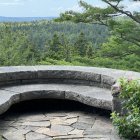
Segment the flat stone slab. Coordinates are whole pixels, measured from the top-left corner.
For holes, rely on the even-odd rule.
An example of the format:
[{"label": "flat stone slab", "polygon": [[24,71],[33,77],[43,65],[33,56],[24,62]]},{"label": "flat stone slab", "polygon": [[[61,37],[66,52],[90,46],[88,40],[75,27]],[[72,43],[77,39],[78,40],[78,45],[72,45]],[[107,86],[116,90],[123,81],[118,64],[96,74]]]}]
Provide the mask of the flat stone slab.
[{"label": "flat stone slab", "polygon": [[[11,117],[13,121],[7,121],[5,124],[5,121],[4,121],[7,117],[7,115],[3,118],[4,120],[1,120],[0,131],[1,134],[4,139],[9,140],[59,140],[109,140],[122,140],[124,139],[120,139],[115,130],[113,126],[109,117],[105,117],[101,115],[93,113],[87,114],[86,118],[84,112],[82,111],[77,111],[69,112],[61,111],[62,116],[60,116],[60,112],[56,111],[56,113],[55,114],[47,112],[47,110],[46,109],[46,114],[48,114],[48,116],[45,115],[44,114],[44,112],[40,113],[40,111],[37,116],[36,112],[31,114],[29,111],[29,119],[28,117],[28,112],[24,120],[24,113],[21,112],[18,117],[16,115],[15,118]],[[30,120],[31,116],[35,116],[34,115],[39,117],[38,118],[37,127],[33,126],[29,126],[29,123],[26,123],[27,120]],[[65,120],[66,122],[67,118],[71,118],[72,117],[72,115],[75,120],[74,123],[76,125],[70,124],[72,123],[65,125]],[[43,115],[44,120],[46,120],[46,122],[50,121],[50,126],[48,127],[42,125],[42,121],[40,119]],[[57,119],[55,120],[62,120],[61,122],[63,123],[59,124],[55,124],[51,122],[52,118],[53,118]],[[24,122],[25,126],[21,126],[21,119],[19,118],[22,118],[22,122]],[[90,126],[88,120],[93,120],[92,119],[94,118],[95,121],[90,121]],[[48,120],[48,118],[49,114],[52,114],[49,116],[53,117]],[[16,116],[19,120],[15,121]],[[15,127],[15,123],[17,124]],[[37,117],[36,120],[37,122]],[[35,122],[30,122],[33,123]],[[87,118],[88,115],[88,119]]]},{"label": "flat stone slab", "polygon": [[97,87],[87,86],[77,85],[57,84],[31,84],[29,85],[21,85],[8,87],[2,88],[0,90],[0,114],[4,113],[11,105],[22,101],[36,99],[43,99],[47,98],[62,99],[74,100],[85,104],[88,105],[96,107],[105,109],[110,110],[112,109],[112,99],[111,92],[110,90]]},{"label": "flat stone slab", "polygon": [[119,70],[112,69],[106,68],[89,67],[77,66],[13,66],[9,67],[0,67],[0,86],[5,86],[11,84],[18,84],[37,83],[59,83],[76,84],[89,85],[101,87],[110,88],[118,79],[123,77],[127,78],[138,79],[140,78],[140,73],[136,72]]},{"label": "flat stone slab", "polygon": [[101,74],[109,76],[118,78],[124,76],[122,77],[131,76],[136,78],[140,77],[140,74],[138,72],[134,72],[130,71],[119,70],[108,68],[93,67],[77,66],[60,66],[46,65],[48,66],[43,65],[39,65],[37,66],[20,66],[0,67],[0,73],[6,73],[10,72],[8,73],[21,72],[29,72],[46,71],[55,71],[53,70],[60,71],[75,71],[86,72],[90,72],[94,73]]},{"label": "flat stone slab", "polygon": [[50,127],[50,122],[48,121],[42,121],[38,122],[25,122],[20,125],[27,126],[31,126],[40,127],[38,126],[46,127]]},{"label": "flat stone slab", "polygon": [[[41,140],[45,139],[48,140],[52,140],[45,135],[34,132],[28,132],[30,133],[26,134],[26,140]],[[25,139],[24,138],[24,140],[25,140]]]}]

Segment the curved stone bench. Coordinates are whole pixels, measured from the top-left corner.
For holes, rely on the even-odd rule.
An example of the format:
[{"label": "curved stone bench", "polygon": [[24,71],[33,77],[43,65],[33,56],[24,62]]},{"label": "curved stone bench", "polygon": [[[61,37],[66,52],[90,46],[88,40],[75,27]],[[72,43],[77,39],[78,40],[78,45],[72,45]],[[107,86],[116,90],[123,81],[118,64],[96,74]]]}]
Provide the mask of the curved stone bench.
[{"label": "curved stone bench", "polygon": [[100,108],[105,108],[103,109],[111,110],[112,104],[112,97],[109,90],[96,87],[84,86],[80,85],[76,86],[77,85],[56,84],[31,84],[29,85],[22,85],[3,88],[0,91],[0,104],[1,102],[0,109],[0,114],[2,114],[4,112],[13,104],[23,101],[35,99],[42,99],[46,98],[57,99],[63,99],[79,101],[79,102],[92,106]]},{"label": "curved stone bench", "polygon": [[128,71],[116,70],[104,68],[87,67],[71,66],[18,66],[16,67],[0,67],[0,114],[4,113],[5,111],[9,109],[11,105],[22,101],[36,99],[48,98],[63,99],[74,100],[88,105],[105,109],[112,110],[113,105],[112,104],[112,100],[113,98],[111,94],[111,87],[115,84],[117,79],[121,77],[131,77],[136,78],[140,77],[139,73]]}]

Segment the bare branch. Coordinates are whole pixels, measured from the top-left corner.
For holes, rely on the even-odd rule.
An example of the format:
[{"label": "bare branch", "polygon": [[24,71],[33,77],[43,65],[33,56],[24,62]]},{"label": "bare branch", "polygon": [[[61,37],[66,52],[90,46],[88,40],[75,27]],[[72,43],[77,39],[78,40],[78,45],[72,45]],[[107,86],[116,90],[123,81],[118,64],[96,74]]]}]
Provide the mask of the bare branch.
[{"label": "bare branch", "polygon": [[107,0],[104,0],[104,2],[105,2],[117,11],[121,13],[126,15],[132,19],[136,22],[140,24],[140,20],[134,16],[133,15],[130,11],[124,11],[120,9],[116,6],[111,3]]}]

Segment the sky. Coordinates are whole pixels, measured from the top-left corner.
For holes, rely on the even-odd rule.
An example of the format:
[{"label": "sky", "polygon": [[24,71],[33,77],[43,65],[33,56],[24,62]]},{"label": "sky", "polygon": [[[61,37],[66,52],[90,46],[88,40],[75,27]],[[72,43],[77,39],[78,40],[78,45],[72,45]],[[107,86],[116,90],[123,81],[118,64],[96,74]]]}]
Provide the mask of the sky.
[{"label": "sky", "polygon": [[[54,17],[59,16],[59,14],[65,11],[70,10],[79,11],[81,10],[79,6],[78,5],[78,1],[80,0],[0,0],[0,16],[13,17]],[[126,9],[129,10],[133,11],[134,10],[139,10],[140,12],[140,2],[137,2],[135,3],[131,1],[125,0]],[[98,6],[103,7],[106,5],[100,0],[84,0],[84,1],[89,3],[95,6]]]}]

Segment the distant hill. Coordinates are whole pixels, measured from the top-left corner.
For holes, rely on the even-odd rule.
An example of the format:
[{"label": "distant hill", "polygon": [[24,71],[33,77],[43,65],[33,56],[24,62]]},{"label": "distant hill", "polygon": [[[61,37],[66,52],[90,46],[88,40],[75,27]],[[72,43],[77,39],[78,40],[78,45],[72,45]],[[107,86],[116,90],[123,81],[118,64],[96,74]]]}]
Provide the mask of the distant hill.
[{"label": "distant hill", "polygon": [[45,20],[43,19],[47,20],[51,20],[57,17],[6,17],[0,16],[0,22],[28,22],[40,20]]}]

